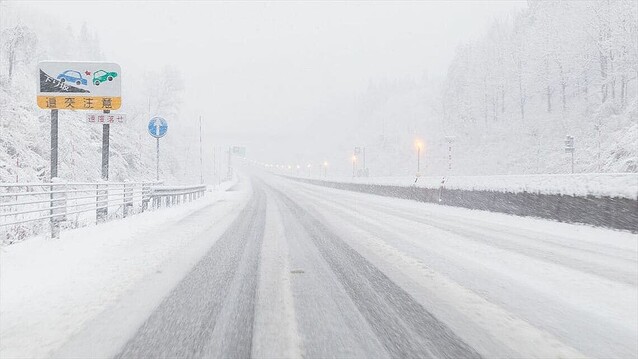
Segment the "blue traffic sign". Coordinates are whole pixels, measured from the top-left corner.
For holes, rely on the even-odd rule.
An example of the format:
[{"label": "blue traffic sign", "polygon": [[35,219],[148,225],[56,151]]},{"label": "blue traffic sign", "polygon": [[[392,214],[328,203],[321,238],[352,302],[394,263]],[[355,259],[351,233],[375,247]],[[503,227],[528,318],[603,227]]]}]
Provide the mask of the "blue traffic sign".
[{"label": "blue traffic sign", "polygon": [[148,124],[148,131],[150,135],[156,138],[160,138],[164,136],[167,132],[168,126],[167,122],[164,118],[158,117],[152,117]]}]

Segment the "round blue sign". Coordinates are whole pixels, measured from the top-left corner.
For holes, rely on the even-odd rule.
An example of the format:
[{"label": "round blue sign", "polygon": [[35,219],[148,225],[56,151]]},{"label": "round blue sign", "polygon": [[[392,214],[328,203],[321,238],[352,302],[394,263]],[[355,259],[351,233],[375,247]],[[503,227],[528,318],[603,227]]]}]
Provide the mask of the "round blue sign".
[{"label": "round blue sign", "polygon": [[158,117],[152,117],[148,124],[148,131],[150,135],[156,138],[160,138],[164,136],[167,132],[168,126],[167,122],[164,118]]}]

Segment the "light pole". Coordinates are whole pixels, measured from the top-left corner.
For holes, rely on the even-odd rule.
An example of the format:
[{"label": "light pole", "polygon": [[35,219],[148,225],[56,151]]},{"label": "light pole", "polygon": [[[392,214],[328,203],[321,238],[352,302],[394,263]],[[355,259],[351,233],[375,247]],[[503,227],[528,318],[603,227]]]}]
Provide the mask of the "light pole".
[{"label": "light pole", "polygon": [[200,184],[204,184],[203,175],[203,164],[202,145],[202,118],[200,114],[199,119],[199,135],[200,163]]},{"label": "light pole", "polygon": [[323,162],[324,174],[324,178],[328,177],[327,176],[327,172],[328,162],[326,161]]},{"label": "light pole", "polygon": [[446,136],[445,138],[448,144],[448,172],[451,172],[452,168],[452,143],[454,142],[455,138],[454,136]]},{"label": "light pole", "polygon": [[308,176],[310,179],[311,175],[311,169],[312,165],[311,164],[307,164],[308,172]]},{"label": "light pole", "polygon": [[415,143],[417,150],[417,171],[416,173],[417,177],[420,176],[420,163],[421,151],[423,147],[423,143],[421,141],[417,140]]},{"label": "light pole", "polygon": [[355,175],[356,167],[356,162],[357,158],[354,154],[352,157],[352,166],[353,164],[352,171],[352,176],[354,179]]}]

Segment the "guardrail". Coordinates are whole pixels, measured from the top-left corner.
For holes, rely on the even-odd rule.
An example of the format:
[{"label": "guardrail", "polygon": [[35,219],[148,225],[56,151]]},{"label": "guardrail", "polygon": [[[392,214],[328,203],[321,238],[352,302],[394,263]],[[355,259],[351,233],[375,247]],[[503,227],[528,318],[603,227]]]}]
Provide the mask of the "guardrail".
[{"label": "guardrail", "polygon": [[521,216],[528,216],[544,218],[562,222],[591,224],[591,225],[638,232],[638,201],[634,199],[617,197],[599,196],[583,196],[521,192],[509,192],[478,190],[446,189],[443,185],[438,188],[428,188],[412,186],[401,186],[374,184],[335,182],[295,177],[285,177],[293,180],[337,189],[367,193],[385,196],[466,208],[511,214]]},{"label": "guardrail", "polygon": [[59,237],[60,228],[73,228],[93,223],[103,222],[110,219],[121,218],[153,208],[174,205],[199,198],[205,194],[206,186],[163,186],[158,182],[119,182],[73,183],[58,180],[50,183],[0,183],[0,241],[12,243],[28,236],[44,232],[44,227],[50,226],[52,238]]}]

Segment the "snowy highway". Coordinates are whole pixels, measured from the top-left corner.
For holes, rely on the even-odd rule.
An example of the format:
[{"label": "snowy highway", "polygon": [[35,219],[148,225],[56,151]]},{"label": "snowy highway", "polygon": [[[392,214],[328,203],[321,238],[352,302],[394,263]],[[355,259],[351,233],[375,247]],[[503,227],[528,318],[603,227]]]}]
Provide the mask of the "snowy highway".
[{"label": "snowy highway", "polygon": [[266,175],[247,177],[233,190],[247,192],[247,204],[225,233],[219,237],[196,265],[143,320],[117,351],[117,358],[155,357],[418,357],[431,358],[508,357],[636,357],[637,281],[636,235],[629,233],[432,205],[323,188]]},{"label": "snowy highway", "polygon": [[637,0],[483,1],[122,1],[86,1],[71,7],[68,0],[26,1],[0,0],[0,359],[363,358],[638,359],[638,45]]}]

